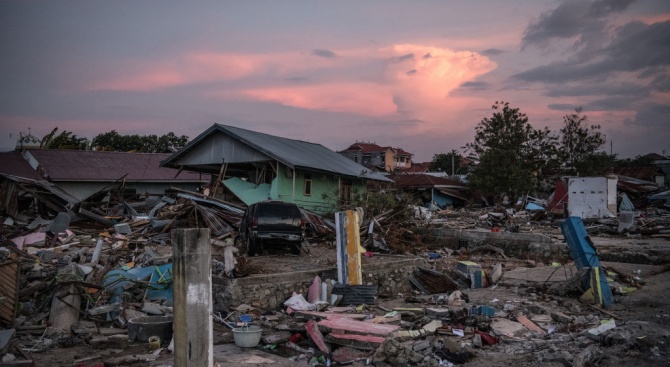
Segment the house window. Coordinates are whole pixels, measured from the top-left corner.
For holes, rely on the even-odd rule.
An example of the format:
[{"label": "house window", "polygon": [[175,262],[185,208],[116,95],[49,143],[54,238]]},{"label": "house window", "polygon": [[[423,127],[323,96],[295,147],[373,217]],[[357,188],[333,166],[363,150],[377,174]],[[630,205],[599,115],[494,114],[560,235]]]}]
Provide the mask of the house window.
[{"label": "house window", "polygon": [[311,174],[307,173],[305,173],[304,178],[304,195],[307,196],[311,196],[312,192],[312,181]]}]

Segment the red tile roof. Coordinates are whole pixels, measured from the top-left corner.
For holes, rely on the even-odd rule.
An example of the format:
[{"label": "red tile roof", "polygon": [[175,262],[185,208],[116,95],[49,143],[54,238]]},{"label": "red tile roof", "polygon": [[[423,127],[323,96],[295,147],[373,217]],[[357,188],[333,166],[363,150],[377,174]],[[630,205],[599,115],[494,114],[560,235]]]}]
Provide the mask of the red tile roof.
[{"label": "red tile roof", "polygon": [[382,147],[376,144],[372,143],[358,143],[358,142],[351,145],[346,149],[341,152],[350,151],[360,151],[364,153],[380,152],[384,152],[390,148],[388,147]]},{"label": "red tile roof", "polygon": [[420,163],[412,163],[412,166],[407,168],[400,168],[401,173],[422,173],[429,172],[429,167],[431,162],[422,162]]},{"label": "red tile roof", "polygon": [[126,175],[126,181],[167,182],[171,181],[180,182],[200,182],[207,181],[208,177],[193,172],[183,171],[176,177],[178,169],[160,167],[160,162],[168,158],[172,154],[148,153],[136,153],[74,150],[46,150],[38,149],[27,151],[35,158],[50,180],[55,181],[114,181]]}]

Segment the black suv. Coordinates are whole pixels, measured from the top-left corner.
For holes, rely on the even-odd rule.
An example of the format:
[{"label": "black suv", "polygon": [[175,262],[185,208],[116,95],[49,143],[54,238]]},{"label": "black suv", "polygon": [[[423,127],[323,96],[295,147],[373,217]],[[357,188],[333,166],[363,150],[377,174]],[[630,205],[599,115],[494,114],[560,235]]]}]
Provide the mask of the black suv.
[{"label": "black suv", "polygon": [[248,206],[240,222],[239,233],[235,241],[239,248],[250,256],[262,253],[264,245],[275,244],[289,245],[293,254],[299,254],[305,239],[305,227],[306,223],[297,205],[280,201],[263,201]]}]

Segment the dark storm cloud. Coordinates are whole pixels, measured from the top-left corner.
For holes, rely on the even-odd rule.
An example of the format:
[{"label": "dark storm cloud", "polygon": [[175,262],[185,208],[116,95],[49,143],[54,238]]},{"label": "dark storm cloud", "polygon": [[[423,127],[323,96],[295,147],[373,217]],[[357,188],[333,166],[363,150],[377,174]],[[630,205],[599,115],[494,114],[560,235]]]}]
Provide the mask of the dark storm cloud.
[{"label": "dark storm cloud", "polygon": [[313,49],[311,53],[312,55],[325,58],[332,59],[339,57],[332,51],[325,49]]},{"label": "dark storm cloud", "polygon": [[608,58],[603,64],[608,64],[612,69],[617,68],[626,71],[637,71],[646,68],[670,65],[670,21],[666,21],[648,25],[641,22],[631,22],[619,29],[611,45],[605,50]]},{"label": "dark storm cloud", "polygon": [[613,13],[625,10],[634,0],[602,0],[596,1],[570,0],[560,4],[557,8],[541,15],[538,21],[532,23],[526,28],[522,42],[522,48],[532,45],[545,45],[547,41],[552,39],[589,38],[590,34],[603,32],[602,31],[606,25],[604,18]]},{"label": "dark storm cloud", "polygon": [[391,58],[390,61],[393,63],[399,63],[405,61],[414,59],[414,55],[413,53],[409,53],[404,55]]},{"label": "dark storm cloud", "polygon": [[499,55],[506,52],[506,51],[500,49],[494,48],[491,48],[481,51],[481,54],[488,56],[494,56]]},{"label": "dark storm cloud", "polygon": [[490,87],[489,83],[480,81],[469,81],[471,82],[466,82],[460,85],[458,89],[471,90],[479,90],[477,91],[486,90],[490,88]]},{"label": "dark storm cloud", "polygon": [[670,75],[666,74],[662,75],[660,75],[654,78],[650,84],[650,86],[653,90],[661,92],[670,92]]},{"label": "dark storm cloud", "polygon": [[630,123],[637,125],[651,127],[656,127],[666,129],[670,124],[670,104],[646,103],[637,109],[637,113],[635,119]]},{"label": "dark storm cloud", "polygon": [[581,107],[588,115],[588,111],[627,111],[636,109],[637,107],[643,99],[636,96],[610,96],[582,103],[574,104],[560,104],[560,103],[548,105],[548,108],[554,110],[567,110],[574,111],[576,107]]},{"label": "dark storm cloud", "polygon": [[603,91],[606,91],[608,95],[621,95],[645,97],[649,95],[649,90],[647,87],[632,83],[612,83],[608,84],[584,83],[582,84],[561,84],[551,87],[546,95],[552,97],[575,96],[591,96],[602,95]]},{"label": "dark storm cloud", "polygon": [[613,72],[621,71],[647,73],[650,68],[654,69],[670,65],[670,20],[649,25],[639,22],[631,22],[618,29],[611,43],[594,55],[599,54],[597,61],[572,59],[541,66],[515,75],[512,77],[525,81],[535,81],[553,83],[602,77]]}]

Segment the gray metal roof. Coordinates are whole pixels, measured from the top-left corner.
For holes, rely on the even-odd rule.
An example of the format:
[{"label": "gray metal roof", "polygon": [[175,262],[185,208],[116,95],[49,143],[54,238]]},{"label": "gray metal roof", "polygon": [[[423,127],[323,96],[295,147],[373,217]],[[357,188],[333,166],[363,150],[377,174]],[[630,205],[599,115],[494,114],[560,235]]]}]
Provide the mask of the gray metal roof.
[{"label": "gray metal roof", "polygon": [[[346,176],[359,177],[375,180],[393,182],[382,174],[371,171],[367,168],[319,144],[275,136],[231,126],[215,124],[186,145],[183,149],[174,154],[160,164],[164,166],[169,165],[208,137],[219,132],[227,135],[246,144],[272,158],[290,167],[329,172]],[[209,162],[215,164],[220,164],[220,162]]]}]

